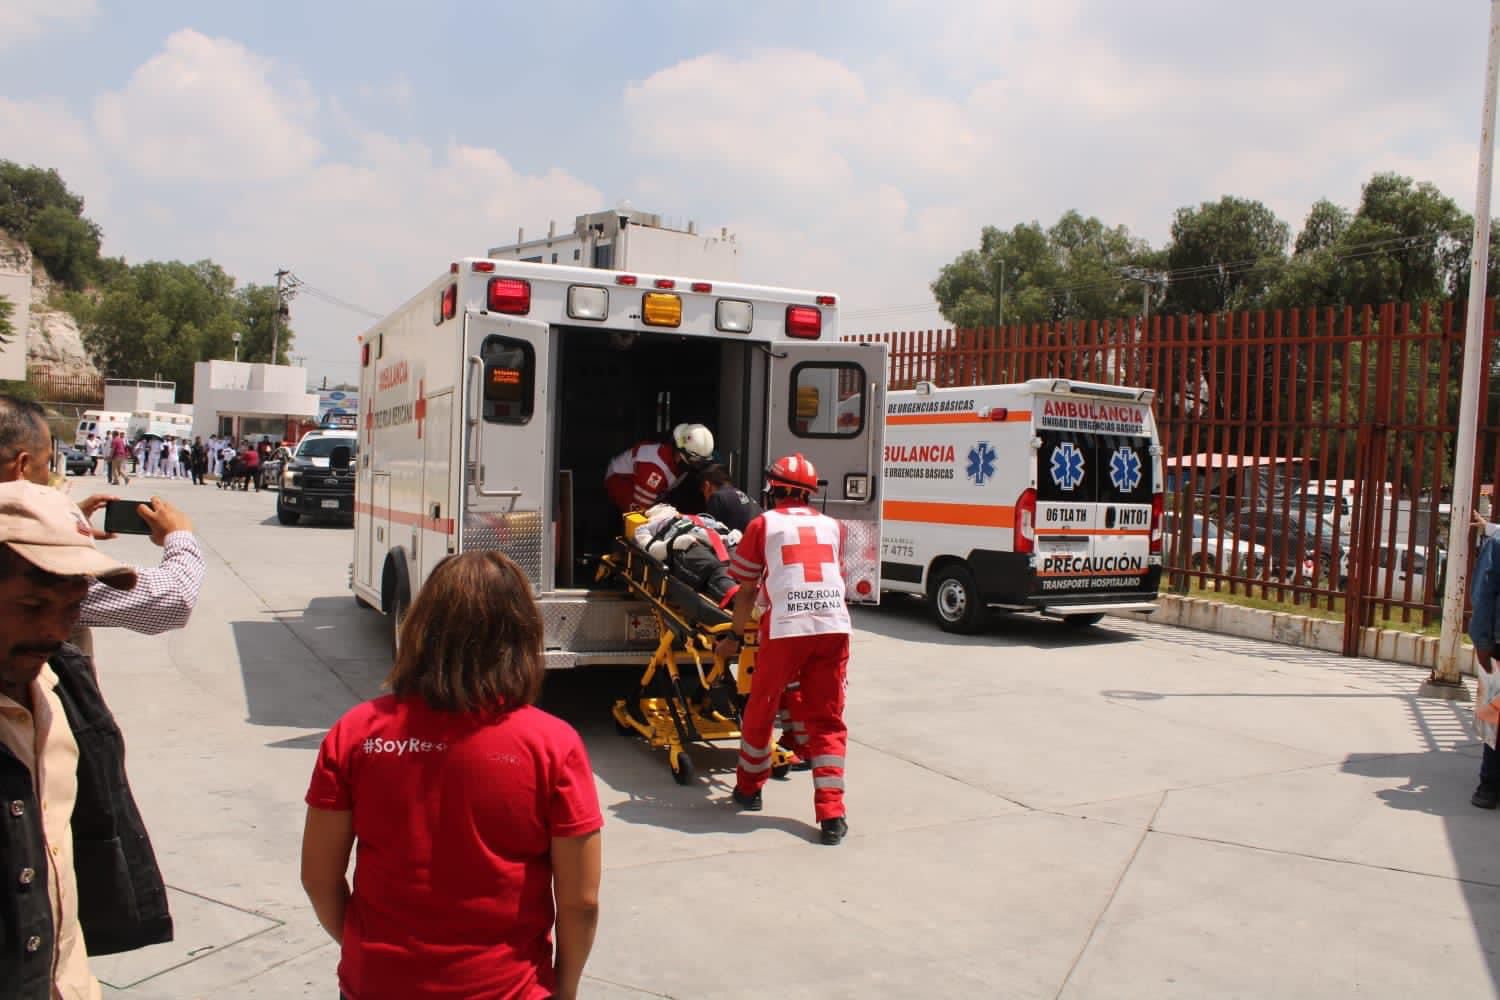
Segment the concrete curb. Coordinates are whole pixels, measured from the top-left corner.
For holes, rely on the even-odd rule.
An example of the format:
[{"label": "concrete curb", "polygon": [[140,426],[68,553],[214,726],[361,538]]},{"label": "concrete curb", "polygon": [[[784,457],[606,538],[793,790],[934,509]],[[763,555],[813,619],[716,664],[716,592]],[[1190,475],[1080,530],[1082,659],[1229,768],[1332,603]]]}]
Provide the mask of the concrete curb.
[{"label": "concrete curb", "polygon": [[[1131,615],[1143,620],[1197,630],[1276,642],[1341,654],[1343,647],[1343,622],[1248,607],[1205,599],[1161,594],[1157,611],[1149,615]],[[1437,637],[1395,630],[1370,627],[1362,630],[1360,652],[1363,657],[1431,668],[1435,667],[1439,642]],[[1464,640],[1461,672],[1473,675],[1472,647]]]}]

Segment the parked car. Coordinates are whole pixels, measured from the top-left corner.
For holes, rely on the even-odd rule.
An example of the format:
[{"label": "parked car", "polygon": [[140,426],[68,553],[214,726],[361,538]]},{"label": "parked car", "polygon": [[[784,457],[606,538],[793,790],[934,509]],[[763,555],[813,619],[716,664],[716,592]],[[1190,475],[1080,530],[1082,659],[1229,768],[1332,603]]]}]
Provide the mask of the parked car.
[{"label": "parked car", "polygon": [[[1447,554],[1440,547],[1437,551],[1436,566],[1429,557],[1427,546],[1420,545],[1409,546],[1403,542],[1381,547],[1377,550],[1377,565],[1373,586],[1375,596],[1385,596],[1387,574],[1390,578],[1390,598],[1399,600],[1405,599],[1407,579],[1411,581],[1411,599],[1418,602],[1424,597],[1429,573],[1436,572],[1433,583],[1435,599],[1440,601]],[[1340,586],[1347,586],[1349,571],[1349,559],[1346,551],[1340,561]]]},{"label": "parked car", "polygon": [[1263,546],[1242,538],[1236,538],[1226,532],[1216,523],[1199,514],[1193,515],[1189,535],[1185,544],[1185,553],[1180,559],[1175,556],[1176,547],[1184,544],[1176,513],[1167,513],[1164,522],[1165,537],[1172,565],[1184,565],[1194,570],[1236,573],[1247,576],[1257,574],[1264,563],[1266,552]]},{"label": "parked car", "polygon": [[1279,508],[1251,508],[1236,513],[1231,530],[1236,536],[1263,546],[1275,573],[1286,578],[1297,577],[1310,580],[1331,576],[1344,553],[1344,545],[1336,536],[1330,521],[1325,520],[1320,524],[1316,512],[1309,512],[1299,519],[1295,508],[1286,514]]},{"label": "parked car", "polygon": [[263,489],[279,490],[283,471],[289,463],[293,453],[291,449],[284,447],[279,447],[261,464],[260,471]]},{"label": "parked car", "polygon": [[358,433],[353,431],[336,430],[310,433],[300,441],[291,459],[282,470],[276,512],[279,523],[294,526],[304,516],[326,516],[352,520],[354,514],[355,470],[354,460],[357,451]]},{"label": "parked car", "polygon": [[82,449],[70,446],[62,449],[65,461],[66,473],[70,475],[84,475],[89,473],[94,460],[89,457]]}]

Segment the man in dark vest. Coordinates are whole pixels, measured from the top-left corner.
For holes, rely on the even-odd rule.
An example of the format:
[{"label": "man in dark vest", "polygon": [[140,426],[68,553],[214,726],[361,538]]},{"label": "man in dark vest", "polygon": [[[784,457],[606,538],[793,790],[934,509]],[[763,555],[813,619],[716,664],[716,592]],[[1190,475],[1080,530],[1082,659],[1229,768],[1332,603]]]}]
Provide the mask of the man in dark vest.
[{"label": "man in dark vest", "polygon": [[101,988],[88,967],[88,955],[109,954],[171,940],[172,928],[163,879],[125,776],[123,738],[100,693],[90,659],[67,642],[92,581],[127,590],[135,585],[135,571],[96,550],[87,520],[73,502],[60,492],[24,480],[0,484],[0,881],[0,980],[7,998],[99,997]]}]

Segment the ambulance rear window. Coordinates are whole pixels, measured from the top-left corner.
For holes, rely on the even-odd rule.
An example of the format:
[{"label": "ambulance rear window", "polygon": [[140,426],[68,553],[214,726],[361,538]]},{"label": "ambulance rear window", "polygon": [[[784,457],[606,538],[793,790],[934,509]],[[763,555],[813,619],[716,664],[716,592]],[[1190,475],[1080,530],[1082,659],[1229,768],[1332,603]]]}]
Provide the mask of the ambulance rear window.
[{"label": "ambulance rear window", "polygon": [[484,364],[483,381],[484,419],[489,422],[516,424],[525,424],[532,418],[534,402],[535,360],[533,347],[527,342],[499,336],[489,336],[484,343],[481,351]]},{"label": "ambulance rear window", "polygon": [[799,364],[793,369],[791,381],[790,428],[797,436],[807,438],[845,438],[858,436],[864,429],[866,381],[864,370],[858,365],[850,363],[809,363]]}]

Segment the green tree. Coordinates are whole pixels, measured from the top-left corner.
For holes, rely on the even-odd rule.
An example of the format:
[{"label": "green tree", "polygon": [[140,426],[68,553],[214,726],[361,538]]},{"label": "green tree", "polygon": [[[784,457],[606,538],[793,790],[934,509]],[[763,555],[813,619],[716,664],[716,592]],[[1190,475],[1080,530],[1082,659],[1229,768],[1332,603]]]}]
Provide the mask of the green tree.
[{"label": "green tree", "polygon": [[[1149,246],[1122,226],[1110,228],[1097,218],[1069,211],[1045,231],[1037,220],[1005,230],[984,226],[978,248],[965,251],[942,269],[931,287],[945,318],[956,326],[971,328],[1007,324],[1134,315],[1139,310],[1136,293],[1121,277],[1122,268],[1142,262],[1150,253]],[[1000,301],[1002,266],[1004,270],[1003,317]]]},{"label": "green tree", "polygon": [[190,265],[179,262],[150,262],[132,267],[109,286],[81,322],[85,344],[104,372],[119,377],[175,379],[181,391],[191,396],[194,364],[201,360],[232,355],[237,303],[233,278],[210,260]]},{"label": "green tree", "polygon": [[34,218],[44,209],[51,206],[60,206],[73,215],[82,215],[84,200],[70,191],[56,170],[23,166],[8,160],[0,160],[0,228],[16,236],[25,237]]},{"label": "green tree", "polygon": [[1262,301],[1285,263],[1290,229],[1262,202],[1225,195],[1218,201],[1179,209],[1174,216],[1166,258],[1173,277],[1165,305],[1167,312],[1208,313],[1253,307]]},{"label": "green tree", "polygon": [[[251,284],[237,290],[235,308],[236,329],[242,334],[239,352],[240,361],[288,363],[294,333],[289,324],[289,312],[284,305],[278,318],[276,290],[274,286]],[[273,360],[271,356],[273,337],[273,322],[277,325],[274,333],[277,357]]]},{"label": "green tree", "polygon": [[1352,304],[1374,304],[1391,301],[1412,302],[1437,299],[1453,292],[1459,285],[1468,266],[1471,220],[1455,203],[1432,184],[1391,173],[1376,174],[1363,188],[1360,207],[1334,247],[1340,256],[1340,285],[1343,301]]},{"label": "green tree", "polygon": [[26,238],[37,260],[41,262],[51,277],[71,289],[81,289],[94,275],[98,267],[101,236],[99,228],[84,217],[70,213],[64,206],[54,204],[44,208],[32,219]]},{"label": "green tree", "polygon": [[71,192],[55,170],[17,164],[7,160],[0,160],[0,228],[25,241],[53,279],[70,289],[80,289],[101,272],[99,253],[101,240],[99,227],[83,215],[84,200]]}]

